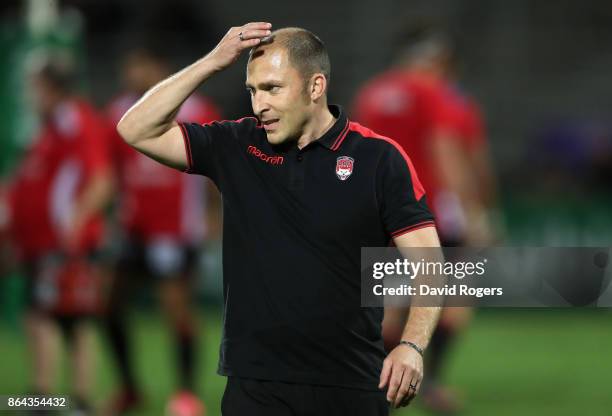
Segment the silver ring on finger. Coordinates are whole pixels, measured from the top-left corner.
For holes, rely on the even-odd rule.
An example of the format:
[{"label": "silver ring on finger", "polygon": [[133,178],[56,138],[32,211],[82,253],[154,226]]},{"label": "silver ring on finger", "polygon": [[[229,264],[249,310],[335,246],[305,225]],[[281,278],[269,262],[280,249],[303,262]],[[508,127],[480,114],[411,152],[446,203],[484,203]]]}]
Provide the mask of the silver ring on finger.
[{"label": "silver ring on finger", "polygon": [[240,31],[239,36],[240,41],[244,41],[243,34],[243,32],[241,32]]}]

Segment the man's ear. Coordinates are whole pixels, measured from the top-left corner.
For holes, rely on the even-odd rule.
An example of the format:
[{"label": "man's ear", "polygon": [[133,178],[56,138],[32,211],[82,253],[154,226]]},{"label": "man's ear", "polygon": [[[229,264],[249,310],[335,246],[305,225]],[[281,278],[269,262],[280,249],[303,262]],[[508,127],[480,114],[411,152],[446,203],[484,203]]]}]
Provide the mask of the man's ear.
[{"label": "man's ear", "polygon": [[312,100],[315,101],[317,100],[325,94],[327,89],[327,81],[325,76],[321,73],[317,73],[312,76],[309,85],[309,93]]}]

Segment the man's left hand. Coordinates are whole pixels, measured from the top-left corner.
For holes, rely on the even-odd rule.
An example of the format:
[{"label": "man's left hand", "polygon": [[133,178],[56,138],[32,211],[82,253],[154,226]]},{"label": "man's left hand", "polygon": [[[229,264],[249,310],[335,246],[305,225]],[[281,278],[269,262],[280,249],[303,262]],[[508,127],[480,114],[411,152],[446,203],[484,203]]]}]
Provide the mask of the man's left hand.
[{"label": "man's left hand", "polygon": [[421,355],[415,350],[407,345],[400,344],[390,352],[385,360],[384,360],[380,378],[379,388],[384,389],[387,385],[387,399],[391,404],[395,408],[407,406],[416,395],[418,393],[423,376],[423,360]]}]

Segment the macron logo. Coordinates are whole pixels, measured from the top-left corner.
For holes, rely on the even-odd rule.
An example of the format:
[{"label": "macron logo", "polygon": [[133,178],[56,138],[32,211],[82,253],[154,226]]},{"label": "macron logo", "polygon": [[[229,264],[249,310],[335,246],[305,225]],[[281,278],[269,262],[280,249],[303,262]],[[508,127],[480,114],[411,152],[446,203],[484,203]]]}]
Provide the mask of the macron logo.
[{"label": "macron logo", "polygon": [[281,156],[270,156],[262,152],[261,150],[254,146],[250,145],[247,149],[247,153],[248,153],[263,161],[272,165],[282,165],[285,159]]}]

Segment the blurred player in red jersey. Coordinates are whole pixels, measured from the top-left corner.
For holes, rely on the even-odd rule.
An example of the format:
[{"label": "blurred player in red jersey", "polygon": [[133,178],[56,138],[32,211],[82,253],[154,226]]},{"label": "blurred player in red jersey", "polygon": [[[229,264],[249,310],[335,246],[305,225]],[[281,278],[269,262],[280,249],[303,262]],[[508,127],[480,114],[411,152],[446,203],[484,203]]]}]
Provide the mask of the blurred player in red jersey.
[{"label": "blurred player in red jersey", "polygon": [[458,230],[457,244],[479,247],[494,243],[502,233],[497,203],[497,186],[495,176],[493,172],[488,143],[486,139],[483,116],[479,104],[456,84],[449,83],[443,96],[445,107],[444,118],[446,127],[441,131],[448,137],[454,137],[459,143],[464,161],[464,165],[469,171],[467,175],[473,189],[462,202],[466,226]]},{"label": "blurred player in red jersey", "polygon": [[[125,244],[117,261],[114,283],[108,310],[108,327],[112,350],[120,370],[122,389],[112,404],[111,413],[119,414],[137,406],[140,400],[140,394],[134,375],[126,326],[126,310],[135,278],[143,275],[155,279],[161,303],[174,332],[180,387],[168,405],[168,411],[172,414],[189,414],[201,414],[203,406],[194,393],[194,374],[196,363],[196,327],[190,305],[190,284],[198,264],[198,252],[203,241],[206,225],[217,226],[205,220],[205,201],[207,194],[215,200],[216,191],[208,181],[201,177],[186,175],[160,164],[131,148],[119,137],[114,128],[122,115],[151,87],[169,75],[170,69],[163,58],[150,49],[137,49],[128,53],[123,65],[123,81],[127,91],[109,105],[109,115],[114,135],[113,145],[121,195],[119,214]],[[183,105],[176,118],[183,120],[193,120],[204,123],[219,119],[219,113],[211,101],[203,97],[192,96]]]},{"label": "blurred player in red jersey", "polygon": [[33,61],[30,77],[33,102],[40,117],[40,129],[10,182],[8,194],[8,225],[17,258],[27,279],[29,300],[26,323],[33,362],[33,389],[40,394],[51,393],[56,360],[55,340],[58,323],[69,345],[73,375],[73,408],[88,414],[88,400],[93,362],[91,331],[86,320],[97,313],[100,278],[101,273],[97,261],[103,233],[103,209],[110,199],[112,184],[106,141],[107,130],[103,120],[88,102],[72,94],[76,75],[67,57],[52,55]]},{"label": "blurred player in red jersey", "polygon": [[9,190],[7,178],[0,176],[0,279],[7,278],[16,272],[17,261],[9,232],[10,209],[9,202]]},{"label": "blurred player in red jersey", "polygon": [[[353,108],[353,115],[356,120],[387,136],[395,138],[404,148],[411,158],[427,193],[427,203],[433,210],[443,246],[475,245],[482,246],[492,243],[489,213],[495,199],[495,187],[479,108],[473,100],[462,93],[453,83],[455,56],[449,37],[430,25],[413,29],[402,37],[395,66],[366,83],[357,96]],[[444,308],[428,352],[428,372],[421,395],[424,405],[443,414],[458,411],[459,405],[455,395],[440,385],[442,366],[449,347],[456,336],[468,323],[472,314],[470,308]],[[383,335],[388,349],[393,348],[399,342],[406,315],[406,309],[388,308],[385,312]]]}]

